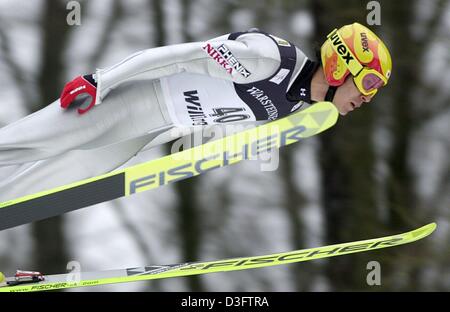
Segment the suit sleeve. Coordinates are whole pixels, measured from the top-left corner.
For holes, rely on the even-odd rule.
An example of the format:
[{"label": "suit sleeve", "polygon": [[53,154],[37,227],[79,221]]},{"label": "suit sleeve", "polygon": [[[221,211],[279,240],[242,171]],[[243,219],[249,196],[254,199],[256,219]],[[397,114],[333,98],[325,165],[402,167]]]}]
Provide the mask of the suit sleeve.
[{"label": "suit sleeve", "polygon": [[[230,80],[236,83],[249,83],[267,78],[277,70],[280,63],[280,56],[276,45],[271,39],[264,35],[256,33],[249,33],[241,36],[234,40],[229,40],[227,35],[219,37],[203,42],[196,42],[166,46],[140,51],[112,66],[104,69],[97,69],[96,76],[98,86],[96,104],[100,104],[110,91],[125,81],[141,80],[152,80],[184,72],[207,75],[211,77]],[[218,49],[223,44],[237,60],[250,74],[246,77],[234,71],[227,70],[222,59],[213,53],[211,49]]]}]

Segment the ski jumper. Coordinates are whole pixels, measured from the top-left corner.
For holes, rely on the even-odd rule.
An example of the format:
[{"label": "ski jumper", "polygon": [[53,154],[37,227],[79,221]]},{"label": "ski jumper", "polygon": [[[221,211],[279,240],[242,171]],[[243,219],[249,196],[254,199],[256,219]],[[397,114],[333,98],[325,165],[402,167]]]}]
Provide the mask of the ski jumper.
[{"label": "ski jumper", "polygon": [[262,120],[274,120],[306,107],[310,102],[310,87],[312,76],[319,65],[310,60],[291,43],[278,37],[257,31],[251,31],[225,35],[206,41],[167,46],[141,51],[110,67],[96,70],[97,89],[96,106],[85,115],[78,115],[73,107],[62,111],[58,99],[43,109],[0,129],[0,173],[9,172],[0,182],[0,202],[19,197],[112,171],[125,163],[142,150],[175,139],[169,135],[169,130],[175,127],[191,129],[209,125]]}]

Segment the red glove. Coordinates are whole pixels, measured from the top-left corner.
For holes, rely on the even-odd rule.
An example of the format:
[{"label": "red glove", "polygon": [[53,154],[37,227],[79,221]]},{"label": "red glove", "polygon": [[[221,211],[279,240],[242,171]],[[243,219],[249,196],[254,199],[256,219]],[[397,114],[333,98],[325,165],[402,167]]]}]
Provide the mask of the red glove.
[{"label": "red glove", "polygon": [[78,108],[78,113],[83,114],[90,110],[95,104],[97,89],[97,84],[93,78],[93,75],[85,75],[83,76],[79,76],[74,79],[66,84],[61,94],[60,99],[61,107],[65,109],[69,107],[76,97],[81,94],[89,94],[91,97],[90,105],[86,108]]}]

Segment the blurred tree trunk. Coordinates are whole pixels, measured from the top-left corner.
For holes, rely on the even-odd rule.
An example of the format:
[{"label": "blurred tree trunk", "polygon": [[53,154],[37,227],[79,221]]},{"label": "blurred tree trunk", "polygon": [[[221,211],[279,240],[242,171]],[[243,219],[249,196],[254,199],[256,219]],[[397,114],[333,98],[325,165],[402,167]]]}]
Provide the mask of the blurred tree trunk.
[{"label": "blurred tree trunk", "polygon": [[181,18],[182,26],[181,33],[182,31],[182,37],[184,42],[190,42],[194,41],[194,39],[190,31],[190,24],[189,24],[191,16],[191,6],[192,0],[181,0],[181,4],[182,10],[181,14],[182,14]]},{"label": "blurred tree trunk", "polygon": [[[197,187],[200,178],[192,178],[187,181],[182,181],[178,182],[173,185],[177,195],[176,208],[178,218],[177,221],[177,227],[180,245],[182,261],[193,261],[200,260],[201,232],[200,225],[200,202],[197,195]],[[155,41],[156,46],[163,46],[167,44],[164,23],[164,18],[163,1],[152,0],[155,23]],[[190,2],[182,0],[182,30],[185,37],[181,40],[184,42],[191,38],[189,34],[188,29],[190,6]],[[204,287],[199,276],[193,276],[185,279],[187,286],[190,291],[203,291]],[[166,152],[171,153],[170,145],[167,145]]]},{"label": "blurred tree trunk", "polygon": [[[421,216],[418,206],[420,202],[414,186],[415,182],[410,160],[412,142],[417,125],[423,124],[425,117],[419,111],[428,111],[424,107],[428,98],[417,99],[416,91],[422,87],[423,79],[421,73],[425,72],[424,59],[432,41],[438,36],[437,32],[447,0],[440,0],[435,3],[428,22],[422,25],[421,34],[417,34],[410,25],[417,22],[417,15],[418,1],[387,1],[383,4],[386,28],[396,30],[391,32],[391,52],[393,56],[393,73],[388,92],[392,99],[391,117],[392,121],[390,132],[392,147],[387,159],[390,174],[386,182],[386,189],[391,228],[407,230],[420,224],[414,219]],[[414,250],[410,249],[402,253],[400,258],[395,262],[402,264],[392,268],[393,271],[402,273],[402,283],[393,286],[403,290],[414,291],[420,290],[420,265],[415,261],[410,261],[418,256],[427,253],[427,245],[421,241]]]},{"label": "blurred tree trunk", "polygon": [[[283,148],[280,152],[280,180],[283,181],[281,188],[283,201],[281,203],[281,207],[285,210],[288,227],[289,235],[293,249],[305,248],[307,240],[305,231],[304,208],[307,203],[306,199],[301,189],[299,189],[296,168],[296,157],[302,157],[298,152],[298,146],[294,145]],[[290,14],[295,12],[296,4],[290,1],[283,1],[280,7],[269,10],[273,16],[272,21],[274,29],[273,32],[285,36],[284,39],[290,40],[295,35],[290,32],[291,27],[283,21],[290,18]],[[296,291],[312,291],[313,282],[317,272],[317,266],[312,261],[301,265],[292,266],[291,270],[293,283]]]},{"label": "blurred tree trunk", "polygon": [[[65,66],[63,58],[63,53],[66,49],[66,45],[69,33],[70,26],[66,24],[66,16],[68,12],[65,7],[65,2],[47,0],[43,2],[42,17],[42,49],[41,66],[37,80],[41,97],[37,101],[37,107],[40,109],[52,102],[57,98],[61,90],[62,80],[62,70]],[[48,274],[55,273],[59,273],[66,270],[66,265],[68,261],[68,251],[64,227],[63,217],[61,216],[34,223],[32,226],[32,237],[34,241],[34,252],[33,259],[37,269]]]},{"label": "blurred tree trunk", "polygon": [[[321,145],[320,157],[322,177],[322,193],[325,221],[326,243],[333,243],[351,241],[368,238],[381,233],[380,224],[377,219],[376,212],[376,184],[373,174],[375,167],[375,163],[372,139],[374,112],[370,105],[365,105],[362,110],[354,112],[345,117],[340,119],[335,127],[320,135]],[[315,20],[316,37],[325,40],[326,36],[331,30],[356,21],[365,24],[365,3],[360,1],[347,1],[345,7],[339,2],[321,0],[312,2],[313,12]],[[327,267],[327,275],[331,288],[335,290],[351,290],[366,289],[365,276],[365,269],[371,255],[360,254],[330,260]]]},{"label": "blurred tree trunk", "polygon": [[[304,229],[303,208],[306,203],[306,201],[302,193],[299,189],[296,181],[295,156],[296,146],[289,146],[280,151],[280,173],[282,182],[282,197],[283,199],[281,205],[285,210],[287,223],[289,228],[289,235],[293,249],[299,249],[305,247]],[[308,263],[304,263],[301,265],[296,265],[292,267],[292,278],[297,292],[298,291],[311,291],[311,283],[313,272],[313,268],[314,264]]]},{"label": "blurred tree trunk", "polygon": [[390,173],[386,186],[387,191],[391,226],[397,228],[408,229],[408,219],[416,202],[413,187],[412,172],[408,165],[408,156],[414,121],[414,99],[412,95],[418,81],[417,73],[420,69],[420,61],[423,50],[418,45],[410,29],[411,18],[414,18],[414,2],[398,1],[394,3],[386,2],[387,20],[390,29],[396,29],[392,34],[391,53],[395,56],[401,56],[394,59],[394,68],[389,91],[393,99],[393,103],[391,112],[393,120],[391,128],[392,149],[388,158],[388,162]]},{"label": "blurred tree trunk", "polygon": [[[391,52],[393,56],[402,56],[394,58],[394,68],[391,83],[388,89],[392,99],[392,106],[391,111],[392,119],[390,132],[391,144],[391,151],[387,158],[387,162],[389,170],[389,175],[385,184],[390,225],[392,229],[408,229],[408,222],[412,217],[414,209],[415,197],[413,186],[412,173],[408,165],[408,156],[410,149],[410,143],[413,127],[414,114],[413,109],[414,100],[411,95],[417,84],[416,76],[421,52],[410,31],[410,22],[415,15],[413,10],[415,1],[406,3],[402,0],[385,5],[388,12],[386,20],[390,28],[396,29],[392,34]],[[401,254],[397,260],[400,265],[391,264],[383,269],[389,276],[393,276],[395,272],[404,271],[402,283],[404,290],[414,290],[414,284],[411,274],[405,273],[410,271],[411,266],[406,256],[412,256],[410,252],[406,251]]]}]

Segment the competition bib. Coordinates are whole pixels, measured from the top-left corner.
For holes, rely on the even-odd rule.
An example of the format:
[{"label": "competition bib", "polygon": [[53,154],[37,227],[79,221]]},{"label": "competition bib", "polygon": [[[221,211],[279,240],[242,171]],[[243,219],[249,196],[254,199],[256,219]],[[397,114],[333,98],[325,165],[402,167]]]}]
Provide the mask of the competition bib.
[{"label": "competition bib", "polygon": [[249,121],[255,121],[256,119],[252,111],[248,106],[236,93],[233,82],[221,79],[208,77],[203,75],[187,73],[181,73],[169,77],[161,78],[161,85],[167,107],[173,122],[178,125],[189,126],[203,125],[222,124],[230,122]]}]

